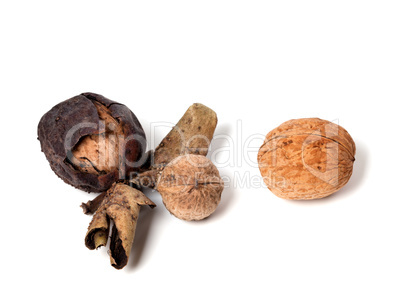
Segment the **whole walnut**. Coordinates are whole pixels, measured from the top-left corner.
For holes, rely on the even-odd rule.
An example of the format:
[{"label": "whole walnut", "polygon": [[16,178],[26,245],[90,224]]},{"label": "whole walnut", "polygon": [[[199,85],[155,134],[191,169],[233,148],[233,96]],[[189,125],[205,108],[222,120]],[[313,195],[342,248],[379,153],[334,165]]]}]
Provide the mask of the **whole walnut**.
[{"label": "whole walnut", "polygon": [[267,134],[265,140],[258,153],[258,165],[265,184],[277,196],[285,199],[300,200],[316,199],[325,197],[337,191],[345,185],[351,177],[356,150],[354,141],[346,130],[337,124],[317,118],[305,118],[301,119],[290,120],[282,124]]},{"label": "whole walnut", "polygon": [[42,150],[45,154],[53,171],[67,183],[77,188],[90,192],[99,192],[104,191],[111,187],[113,183],[120,179],[126,179],[131,171],[135,170],[141,163],[137,161],[142,158],[145,148],[145,134],[138,120],[128,107],[97,94],[91,93],[83,93],[56,105],[41,118],[38,127],[38,137]]},{"label": "whole walnut", "polygon": [[160,175],[158,182],[157,189],[160,193],[164,204],[168,211],[175,216],[180,219],[188,221],[195,220],[201,220],[211,215],[216,209],[221,199],[221,194],[223,190],[224,186],[218,170],[212,162],[206,157],[202,155],[186,154],[177,157],[166,166]]}]

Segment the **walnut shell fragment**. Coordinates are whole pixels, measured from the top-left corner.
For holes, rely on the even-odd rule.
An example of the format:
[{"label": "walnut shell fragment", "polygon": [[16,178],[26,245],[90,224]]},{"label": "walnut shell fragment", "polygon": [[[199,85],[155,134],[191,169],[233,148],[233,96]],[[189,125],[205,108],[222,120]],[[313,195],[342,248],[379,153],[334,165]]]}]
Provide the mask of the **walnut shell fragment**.
[{"label": "walnut shell fragment", "polygon": [[206,156],[217,124],[217,115],[213,110],[200,103],[195,103],[189,107],[185,113],[175,126],[161,142],[155,150],[154,155],[154,168],[158,168],[162,167],[170,162],[175,158],[181,155],[188,154],[197,154]]},{"label": "walnut shell fragment", "polygon": [[258,153],[258,162],[260,171],[266,185],[277,196],[285,199],[300,200],[316,199],[325,197],[337,191],[345,185],[351,177],[356,150],[354,141],[346,130],[337,124],[317,118],[306,118],[287,121],[267,134],[265,140]]},{"label": "walnut shell fragment", "polygon": [[147,205],[155,208],[155,204],[150,200],[140,191],[127,185],[120,183],[115,183],[106,193],[100,206],[97,210],[89,226],[85,239],[85,245],[92,250],[107,245],[110,223],[111,219],[114,223],[111,236],[110,251],[110,255],[111,265],[117,269],[121,269],[127,264],[134,238],[137,221],[141,205]]},{"label": "walnut shell fragment", "polygon": [[88,192],[101,192],[107,190],[117,179],[125,179],[130,172],[141,166],[139,161],[145,151],[145,134],[138,120],[128,107],[97,94],[89,93],[84,93],[56,105],[41,118],[38,127],[38,138],[41,144],[41,148],[49,162],[52,169],[57,175],[67,183]]},{"label": "walnut shell fragment", "polygon": [[160,193],[164,204],[170,213],[180,219],[189,221],[194,220],[201,220],[211,215],[216,209],[220,201],[224,186],[218,170],[209,159],[201,155],[188,154],[177,157],[165,167],[161,174],[158,182],[157,189]]}]

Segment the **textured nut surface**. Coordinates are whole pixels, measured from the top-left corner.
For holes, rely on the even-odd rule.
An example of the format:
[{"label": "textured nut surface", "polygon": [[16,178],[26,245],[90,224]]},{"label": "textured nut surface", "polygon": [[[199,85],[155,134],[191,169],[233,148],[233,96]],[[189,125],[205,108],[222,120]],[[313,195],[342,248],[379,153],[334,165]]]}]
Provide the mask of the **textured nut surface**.
[{"label": "textured nut surface", "polygon": [[217,169],[209,159],[201,155],[188,154],[177,157],[165,167],[160,177],[157,188],[161,195],[164,203],[169,212],[178,218],[184,220],[200,220],[206,218],[214,212],[219,204],[224,186]]},{"label": "textured nut surface", "polygon": [[265,140],[258,153],[258,162],[261,174],[267,187],[276,195],[285,199],[301,200],[314,199],[325,197],[337,191],[347,183],[352,174],[354,158],[356,149],[354,141],[346,130],[340,126],[331,122],[317,118],[306,118],[287,121],[267,134]]}]

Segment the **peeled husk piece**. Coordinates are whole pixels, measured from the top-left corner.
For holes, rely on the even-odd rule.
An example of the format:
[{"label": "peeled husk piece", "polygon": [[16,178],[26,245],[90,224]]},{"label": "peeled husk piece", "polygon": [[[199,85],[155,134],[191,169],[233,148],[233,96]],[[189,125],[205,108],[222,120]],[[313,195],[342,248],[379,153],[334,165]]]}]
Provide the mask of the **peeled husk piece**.
[{"label": "peeled husk piece", "polygon": [[81,204],[81,208],[82,208],[84,213],[90,215],[96,212],[96,211],[102,203],[107,193],[106,191],[100,194],[92,200],[88,201],[87,203],[83,203]]},{"label": "peeled husk piece", "polygon": [[90,224],[85,239],[85,244],[91,250],[96,249],[107,244],[111,219],[114,224],[112,231],[110,246],[110,257],[111,265],[117,269],[121,269],[127,264],[134,238],[140,207],[146,205],[155,208],[155,204],[150,200],[140,191],[125,184],[119,183],[115,183],[106,193],[103,197],[101,205],[96,211]]},{"label": "peeled husk piece", "polygon": [[190,106],[182,117],[175,126],[161,142],[155,150],[154,155],[154,168],[159,168],[164,166],[180,155],[189,154],[194,154],[206,156],[217,124],[217,115],[213,110],[202,104],[198,103],[195,103]]},{"label": "peeled husk piece", "polygon": [[287,121],[267,134],[265,140],[258,153],[258,162],[261,174],[267,187],[276,195],[284,199],[305,200],[323,198],[337,191],[345,185],[351,177],[355,158],[356,149],[354,141],[346,130],[337,124],[317,118],[306,118]]}]

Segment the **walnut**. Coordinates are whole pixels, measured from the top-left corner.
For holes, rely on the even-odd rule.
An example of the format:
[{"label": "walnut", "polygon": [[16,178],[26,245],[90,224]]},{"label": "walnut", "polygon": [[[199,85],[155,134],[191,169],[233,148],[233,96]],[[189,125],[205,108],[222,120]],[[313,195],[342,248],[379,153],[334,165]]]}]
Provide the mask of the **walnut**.
[{"label": "walnut", "polygon": [[346,130],[339,125],[317,118],[306,118],[287,121],[267,134],[265,140],[258,153],[258,162],[261,174],[267,187],[277,196],[285,199],[300,200],[316,199],[325,197],[337,191],[345,185],[351,177],[356,150],[354,141]]},{"label": "walnut", "polygon": [[160,175],[158,182],[157,189],[160,193],[164,204],[169,212],[178,218],[184,220],[201,220],[211,215],[216,209],[220,201],[222,192],[224,186],[217,169],[209,159],[202,155],[187,154],[177,157],[166,166]]},{"label": "walnut", "polygon": [[145,143],[145,134],[138,120],[128,107],[97,94],[85,93],[67,100],[56,105],[42,117],[38,126],[38,138],[41,144],[41,148],[49,162],[53,171],[68,184],[89,192],[99,192],[104,191],[111,187],[114,182],[120,179],[125,179],[131,171],[138,169],[133,165],[144,155]]}]

